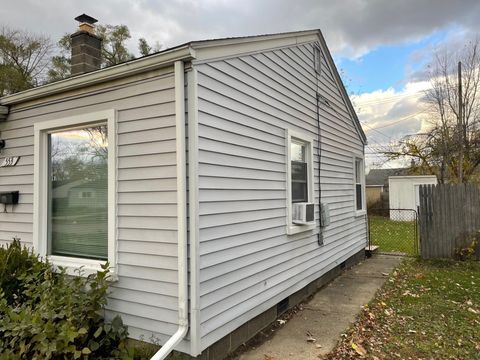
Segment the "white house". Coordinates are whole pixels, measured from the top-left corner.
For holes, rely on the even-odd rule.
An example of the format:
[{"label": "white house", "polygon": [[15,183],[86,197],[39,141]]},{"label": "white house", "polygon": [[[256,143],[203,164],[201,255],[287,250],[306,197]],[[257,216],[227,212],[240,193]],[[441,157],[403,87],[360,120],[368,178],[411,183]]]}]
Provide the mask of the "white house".
[{"label": "white house", "polygon": [[[419,190],[420,185],[437,184],[437,177],[434,175],[412,175],[410,176],[389,176],[388,180],[389,186],[389,201],[390,213],[390,217],[392,220],[403,221],[413,221],[416,217],[415,213],[420,205]],[[411,211],[404,211],[406,210],[413,210]]]},{"label": "white house", "polygon": [[[0,98],[0,139],[5,141],[0,157],[0,192],[19,191],[19,204],[7,205],[8,212],[0,214],[0,239],[3,244],[17,237],[56,264],[95,271],[107,259],[115,276],[108,304],[109,314],[121,314],[132,338],[164,344],[164,353],[174,349],[207,359],[232,350],[273,320],[279,312],[299,301],[347,266],[363,256],[367,240],[364,179],[364,147],[366,140],[320,30],[192,42],[98,71],[99,41],[85,26],[73,36],[72,78]],[[51,197],[57,186],[72,191],[78,183],[89,183],[88,191],[76,192],[76,199],[83,206],[57,206]],[[82,211],[93,197],[96,201],[92,217]],[[297,211],[306,210],[306,221],[301,223]],[[81,16],[80,20],[91,27],[94,19]],[[75,233],[79,225],[86,231],[81,234]]]}]

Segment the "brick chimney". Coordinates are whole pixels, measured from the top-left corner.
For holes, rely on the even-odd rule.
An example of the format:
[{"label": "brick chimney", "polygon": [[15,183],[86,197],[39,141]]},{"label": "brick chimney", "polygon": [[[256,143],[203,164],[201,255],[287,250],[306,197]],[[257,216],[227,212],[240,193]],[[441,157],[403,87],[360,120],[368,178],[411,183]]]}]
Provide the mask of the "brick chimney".
[{"label": "brick chimney", "polygon": [[101,45],[102,39],[94,34],[94,24],[98,21],[95,19],[85,14],[82,14],[74,19],[79,22],[79,30],[71,35],[72,45],[71,52],[71,75],[74,76],[100,69],[101,65]]}]

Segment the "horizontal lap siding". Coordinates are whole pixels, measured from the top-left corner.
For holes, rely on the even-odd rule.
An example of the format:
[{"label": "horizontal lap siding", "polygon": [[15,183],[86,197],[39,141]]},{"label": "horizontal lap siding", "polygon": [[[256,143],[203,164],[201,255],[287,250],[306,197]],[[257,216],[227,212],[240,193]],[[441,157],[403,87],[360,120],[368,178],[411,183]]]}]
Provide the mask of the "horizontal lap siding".
[{"label": "horizontal lap siding", "polygon": [[10,213],[0,213],[0,244],[6,243],[17,235],[26,244],[32,244],[33,198],[33,146],[34,136],[33,123],[112,108],[117,110],[117,239],[118,281],[112,287],[109,303],[110,315],[121,314],[125,323],[131,326],[130,335],[138,338],[151,339],[152,332],[161,343],[175,332],[177,326],[178,302],[177,248],[176,161],[174,84],[173,73],[146,77],[118,87],[107,88],[101,91],[67,99],[28,109],[13,108],[8,120],[0,125],[0,130],[7,146],[1,156],[12,156],[21,155],[18,166],[0,169],[0,191],[20,190],[20,204]]},{"label": "horizontal lap siding", "polygon": [[[331,224],[324,231],[324,246],[318,247],[316,235],[310,232],[286,236],[286,168],[285,129],[307,132],[312,138],[317,139],[316,114],[316,100],[317,82],[313,66],[313,45],[295,47],[198,65],[199,155],[200,294],[202,347],[206,347],[247,321],[320,276],[364,247],[366,240],[365,217],[354,217],[353,152],[363,154],[363,146],[330,68],[323,58],[321,76],[318,80],[318,91],[331,104],[320,109],[322,133],[322,156],[321,167],[322,201],[330,204]],[[318,170],[317,143],[314,142],[315,194],[318,202]]]}]

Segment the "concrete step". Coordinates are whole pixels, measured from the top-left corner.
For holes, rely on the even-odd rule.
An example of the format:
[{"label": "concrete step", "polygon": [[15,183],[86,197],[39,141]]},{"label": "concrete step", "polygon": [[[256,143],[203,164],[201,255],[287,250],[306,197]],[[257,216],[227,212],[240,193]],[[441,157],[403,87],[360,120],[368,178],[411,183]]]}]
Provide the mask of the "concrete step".
[{"label": "concrete step", "polygon": [[365,254],[367,257],[371,257],[374,254],[378,252],[379,246],[374,245],[370,245],[366,247],[365,248]]}]

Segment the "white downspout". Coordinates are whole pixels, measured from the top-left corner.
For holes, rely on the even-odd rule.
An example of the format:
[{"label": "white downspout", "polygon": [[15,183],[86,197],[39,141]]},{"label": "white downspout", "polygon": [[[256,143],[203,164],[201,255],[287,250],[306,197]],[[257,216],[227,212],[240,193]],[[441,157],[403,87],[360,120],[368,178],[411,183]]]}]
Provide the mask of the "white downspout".
[{"label": "white downspout", "polygon": [[184,65],[183,61],[176,61],[174,65],[175,87],[176,141],[177,183],[177,215],[178,223],[177,227],[178,255],[178,328],[174,335],[169,339],[150,360],[163,360],[168,356],[187,334],[189,326],[188,317],[188,269],[186,208],[186,167],[185,122],[185,116]]},{"label": "white downspout", "polygon": [[198,191],[198,103],[197,85],[198,83],[197,74],[197,70],[193,65],[187,76],[188,90],[187,96],[188,100],[188,160],[189,198],[189,238],[190,272],[190,355],[195,356],[200,355],[200,340],[201,336],[200,331],[200,315],[199,262],[199,235],[198,216],[199,212]]}]

